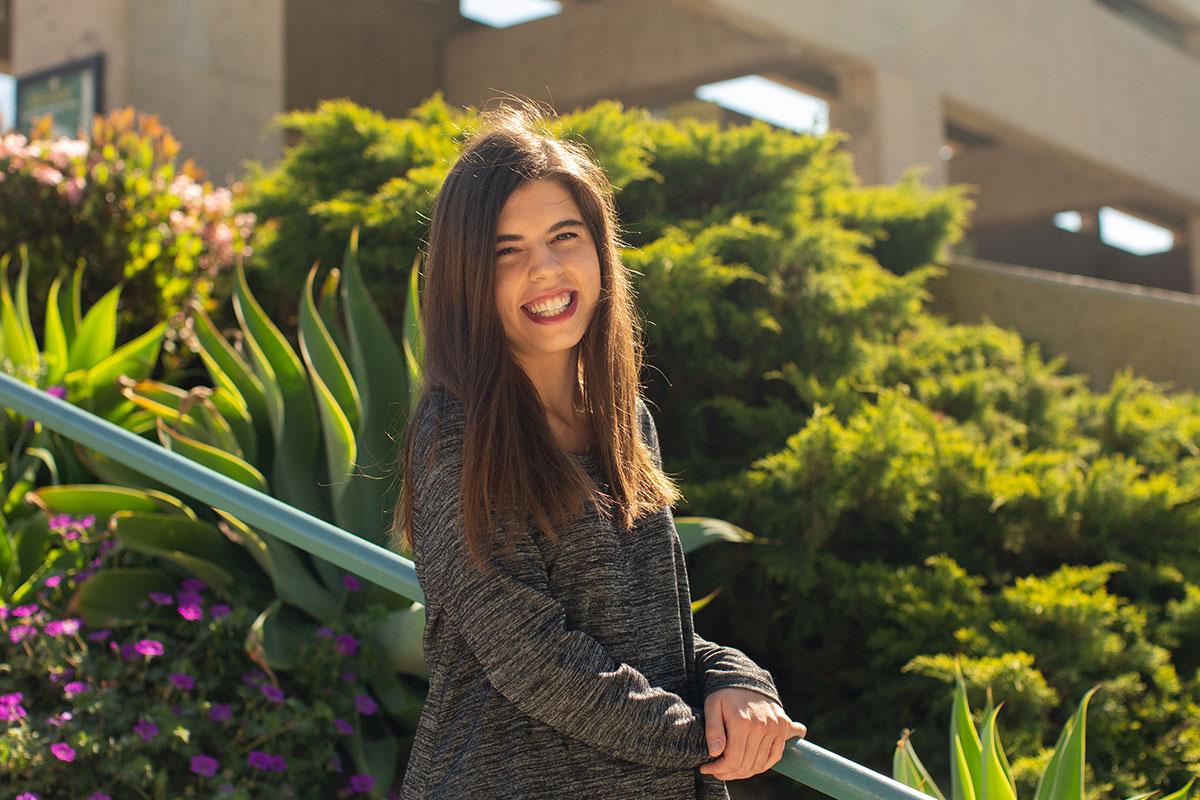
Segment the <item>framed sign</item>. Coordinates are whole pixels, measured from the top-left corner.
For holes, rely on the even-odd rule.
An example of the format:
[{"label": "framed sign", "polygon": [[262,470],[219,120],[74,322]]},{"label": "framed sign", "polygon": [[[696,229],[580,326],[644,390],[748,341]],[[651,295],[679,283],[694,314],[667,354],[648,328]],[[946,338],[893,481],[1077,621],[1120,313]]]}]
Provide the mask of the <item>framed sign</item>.
[{"label": "framed sign", "polygon": [[52,136],[79,137],[81,127],[85,138],[89,133],[94,115],[103,112],[103,53],[87,57],[17,77],[16,84],[16,129],[28,136],[34,119],[48,114],[53,117]]}]

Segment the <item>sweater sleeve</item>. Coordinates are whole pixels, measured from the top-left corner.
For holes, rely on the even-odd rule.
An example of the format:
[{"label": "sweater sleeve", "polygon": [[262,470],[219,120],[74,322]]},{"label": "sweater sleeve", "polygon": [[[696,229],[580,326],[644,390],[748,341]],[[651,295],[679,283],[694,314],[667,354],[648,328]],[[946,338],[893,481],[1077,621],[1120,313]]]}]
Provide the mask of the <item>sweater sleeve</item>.
[{"label": "sweater sleeve", "polygon": [[690,769],[713,759],[707,753],[703,714],[678,695],[655,686],[638,670],[611,657],[599,642],[582,631],[566,628],[564,607],[552,596],[540,550],[527,530],[516,531],[514,545],[508,550],[496,547],[489,563],[494,572],[484,575],[469,558],[458,514],[464,422],[459,399],[430,402],[415,422],[412,475],[414,556],[428,608],[460,635],[493,686],[521,712],[610,755],[633,762],[666,769]]},{"label": "sweater sleeve", "polygon": [[[783,705],[772,677],[768,671],[760,667],[741,650],[708,641],[696,633],[694,637],[695,664],[702,697],[723,688],[742,688],[756,691]],[[661,452],[655,422],[644,401],[639,397],[639,411],[643,436],[657,464],[661,468]],[[679,576],[680,583],[687,583],[686,573]]]}]

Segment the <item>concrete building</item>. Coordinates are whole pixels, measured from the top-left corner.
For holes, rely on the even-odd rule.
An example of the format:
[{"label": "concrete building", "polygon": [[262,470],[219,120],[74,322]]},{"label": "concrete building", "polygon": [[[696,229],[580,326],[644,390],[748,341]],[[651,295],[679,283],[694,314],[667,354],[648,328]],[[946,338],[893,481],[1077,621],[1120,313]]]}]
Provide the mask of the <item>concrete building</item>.
[{"label": "concrete building", "polygon": [[[129,105],[158,114],[215,180],[232,179],[245,158],[273,161],[286,143],[267,123],[278,111],[312,106],[322,98],[347,96],[390,115],[400,115],[439,88],[452,103],[481,105],[502,92],[529,95],[564,111],[607,97],[661,113],[738,120],[740,115],[696,98],[697,86],[745,75],[759,75],[826,100],[831,127],[845,130],[863,183],[892,182],[913,164],[924,164],[927,183],[973,183],[977,207],[962,255],[1167,290],[1200,293],[1200,0],[562,0],[557,13],[508,27],[492,27],[467,18],[454,0],[0,0],[0,71],[21,75],[96,52],[105,54],[104,95],[108,109]],[[1101,235],[1106,209],[1126,212],[1170,231],[1169,250],[1141,256],[1106,243]],[[997,321],[1006,320],[1004,309],[984,308]],[[1021,328],[1018,308],[1008,323]],[[978,315],[958,303],[957,314]]]}]

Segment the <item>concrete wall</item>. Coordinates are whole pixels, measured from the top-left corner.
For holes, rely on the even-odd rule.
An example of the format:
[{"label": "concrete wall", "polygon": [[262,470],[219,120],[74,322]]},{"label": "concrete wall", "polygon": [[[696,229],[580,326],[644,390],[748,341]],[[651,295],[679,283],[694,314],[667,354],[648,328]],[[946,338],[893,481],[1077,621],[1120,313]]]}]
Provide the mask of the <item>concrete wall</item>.
[{"label": "concrete wall", "polygon": [[1045,356],[1064,354],[1071,370],[1090,374],[1092,388],[1106,389],[1117,370],[1128,365],[1137,374],[1158,381],[1172,381],[1176,388],[1200,390],[1200,299],[1193,295],[1127,285],[1099,279],[956,257],[951,262],[946,275],[929,283],[934,309],[955,321],[977,322],[986,317],[996,324],[1018,330],[1025,338],[1038,341]]},{"label": "concrete wall", "polygon": [[100,51],[105,53],[105,94],[107,110],[132,105],[140,111],[155,114],[182,143],[181,158],[194,158],[218,185],[227,183],[242,172],[241,161],[247,158],[270,160],[279,156],[282,134],[265,130],[269,119],[283,108],[283,0],[13,0],[13,68],[16,75],[27,73]]}]

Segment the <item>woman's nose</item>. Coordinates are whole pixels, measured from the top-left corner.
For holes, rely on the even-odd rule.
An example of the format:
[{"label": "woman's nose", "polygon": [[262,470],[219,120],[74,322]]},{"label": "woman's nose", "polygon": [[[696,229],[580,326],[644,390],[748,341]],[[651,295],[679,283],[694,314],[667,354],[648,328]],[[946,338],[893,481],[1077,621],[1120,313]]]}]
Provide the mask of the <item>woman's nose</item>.
[{"label": "woman's nose", "polygon": [[558,255],[548,245],[536,245],[533,250],[533,254],[531,272],[535,273],[547,272],[552,273],[562,271],[562,264]]}]

